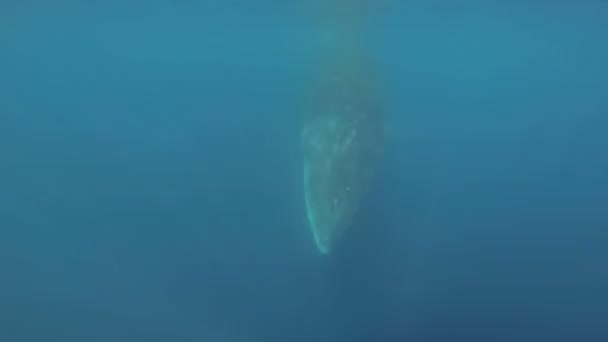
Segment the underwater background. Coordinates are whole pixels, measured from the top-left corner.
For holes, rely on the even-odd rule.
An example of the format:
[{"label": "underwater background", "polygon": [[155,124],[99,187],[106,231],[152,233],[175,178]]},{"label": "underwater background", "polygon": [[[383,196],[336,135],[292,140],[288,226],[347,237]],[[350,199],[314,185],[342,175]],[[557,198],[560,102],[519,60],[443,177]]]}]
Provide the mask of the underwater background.
[{"label": "underwater background", "polygon": [[239,0],[71,1],[2,0],[0,10],[0,341],[220,341],[608,341],[608,43],[608,2],[596,0],[573,1],[425,0],[375,2],[372,50],[378,61],[389,124],[386,156],[373,191],[357,225],[330,256],[319,255],[308,227],[303,200],[299,128],[304,99],[313,86],[314,56],[322,37],[304,1]]}]

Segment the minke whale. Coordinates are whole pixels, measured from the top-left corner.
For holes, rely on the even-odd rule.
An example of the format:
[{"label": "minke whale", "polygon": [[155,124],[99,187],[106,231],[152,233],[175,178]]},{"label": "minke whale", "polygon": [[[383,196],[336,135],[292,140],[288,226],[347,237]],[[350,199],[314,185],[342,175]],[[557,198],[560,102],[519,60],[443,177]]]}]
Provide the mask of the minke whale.
[{"label": "minke whale", "polygon": [[[353,224],[365,198],[371,187],[378,164],[383,154],[385,126],[384,112],[380,105],[375,91],[369,78],[369,70],[360,63],[346,63],[350,58],[337,58],[326,71],[313,97],[311,107],[305,115],[301,131],[301,145],[303,156],[303,175],[305,200],[308,222],[318,249],[322,254],[330,253],[340,238]],[[357,61],[357,56],[351,55],[350,62]]]}]

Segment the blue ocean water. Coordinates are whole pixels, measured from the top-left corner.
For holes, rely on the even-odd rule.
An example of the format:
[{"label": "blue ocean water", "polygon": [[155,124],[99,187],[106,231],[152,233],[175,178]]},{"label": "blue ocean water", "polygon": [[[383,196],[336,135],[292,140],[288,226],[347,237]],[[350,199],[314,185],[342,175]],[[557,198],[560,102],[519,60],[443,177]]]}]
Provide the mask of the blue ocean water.
[{"label": "blue ocean water", "polygon": [[608,3],[601,1],[513,1],[485,0],[383,1],[374,12],[373,51],[381,71],[389,124],[386,157],[359,222],[334,253],[324,257],[317,252],[307,224],[303,198],[299,127],[305,95],[311,91],[315,49],[322,34],[316,29],[304,2],[163,0],[149,1],[45,2],[30,0],[0,2],[0,341],[481,341],[608,341],[608,157],[605,152],[608,147]]}]

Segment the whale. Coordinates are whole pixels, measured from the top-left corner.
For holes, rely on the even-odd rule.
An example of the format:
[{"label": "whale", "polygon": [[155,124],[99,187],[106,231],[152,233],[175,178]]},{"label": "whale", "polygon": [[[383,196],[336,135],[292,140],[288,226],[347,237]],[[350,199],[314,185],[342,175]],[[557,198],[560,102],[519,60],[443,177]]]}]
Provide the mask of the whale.
[{"label": "whale", "polygon": [[365,64],[358,61],[357,54],[351,54],[346,58],[338,58],[324,71],[302,125],[300,140],[303,157],[303,178],[307,220],[317,248],[323,254],[329,254],[335,247],[340,239],[356,222],[356,218],[373,185],[378,166],[384,153],[385,137],[385,114],[370,77],[369,69]]}]

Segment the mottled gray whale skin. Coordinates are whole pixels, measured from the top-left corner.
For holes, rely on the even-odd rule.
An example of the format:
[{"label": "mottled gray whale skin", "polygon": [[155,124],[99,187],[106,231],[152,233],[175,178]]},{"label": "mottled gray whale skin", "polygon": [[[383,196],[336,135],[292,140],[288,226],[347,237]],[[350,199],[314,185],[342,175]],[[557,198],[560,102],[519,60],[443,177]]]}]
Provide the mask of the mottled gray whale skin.
[{"label": "mottled gray whale skin", "polygon": [[328,254],[342,235],[352,226],[363,201],[371,186],[378,163],[383,153],[385,125],[383,111],[378,105],[378,101],[358,70],[341,70],[344,72],[334,72],[320,89],[310,113],[306,117],[301,133],[301,143],[304,159],[304,186],[308,221],[319,251],[324,254]]}]

